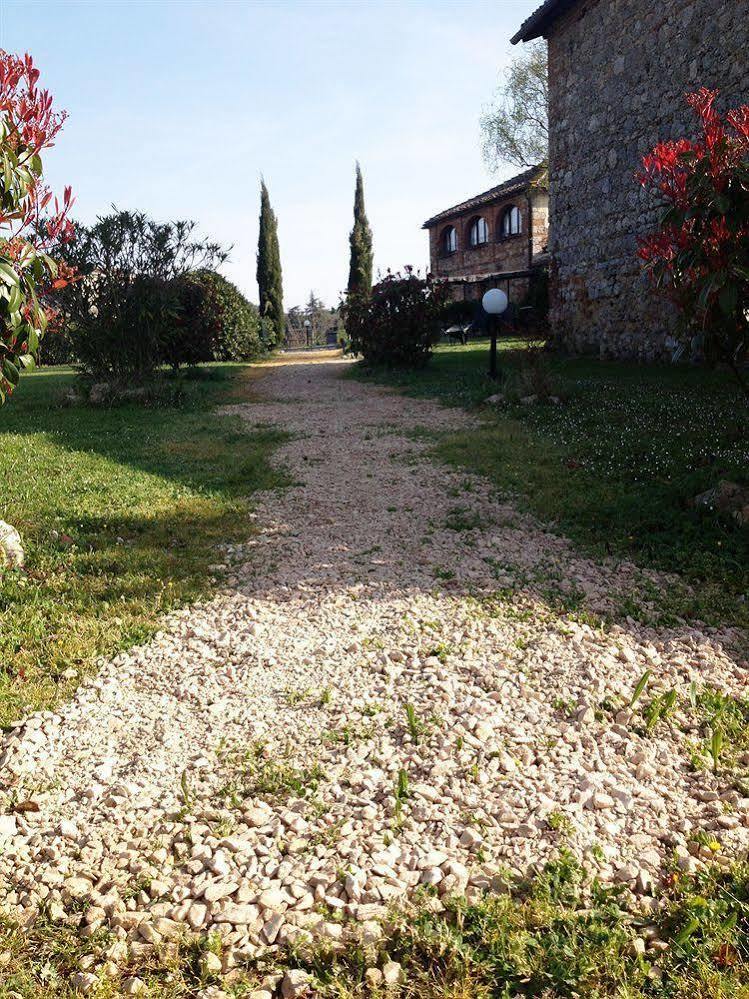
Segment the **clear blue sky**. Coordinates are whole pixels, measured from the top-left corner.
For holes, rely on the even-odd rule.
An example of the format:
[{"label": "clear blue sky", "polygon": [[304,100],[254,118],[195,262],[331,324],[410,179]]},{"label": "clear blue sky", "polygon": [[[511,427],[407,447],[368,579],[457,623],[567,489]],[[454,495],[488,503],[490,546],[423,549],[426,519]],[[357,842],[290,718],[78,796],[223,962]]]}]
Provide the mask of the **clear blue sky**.
[{"label": "clear blue sky", "polygon": [[428,263],[427,237],[419,226],[428,216],[489,186],[514,172],[511,168],[493,178],[482,167],[477,118],[496,88],[499,72],[514,53],[508,39],[539,0],[402,0],[275,2],[236,0],[87,0],[0,0],[0,48],[33,54],[45,84],[71,117],[55,148],[47,153],[47,176],[56,189],[72,183],[77,200],[75,216],[89,222],[113,205],[143,209],[157,218],[195,218],[205,234],[235,247],[223,270],[254,300],[259,176],[264,173],[278,218],[287,306],[303,303],[312,288],[328,303],[336,302],[347,276],[355,159],[363,165],[368,215],[374,231],[376,269]]}]

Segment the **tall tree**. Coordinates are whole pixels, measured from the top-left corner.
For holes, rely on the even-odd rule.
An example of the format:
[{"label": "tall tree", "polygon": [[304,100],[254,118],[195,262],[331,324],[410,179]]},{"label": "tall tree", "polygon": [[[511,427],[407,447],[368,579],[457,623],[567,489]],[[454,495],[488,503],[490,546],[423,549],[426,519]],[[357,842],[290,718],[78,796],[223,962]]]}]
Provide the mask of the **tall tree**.
[{"label": "tall tree", "polygon": [[482,154],[488,168],[494,173],[508,162],[520,167],[531,167],[548,160],[548,88],[547,47],[543,40],[525,47],[519,56],[512,61],[506,69],[492,105],[484,109],[480,121],[482,136]]},{"label": "tall tree", "polygon": [[274,347],[283,340],[285,329],[285,320],[283,300],[282,273],[278,238],[277,218],[272,208],[266,183],[261,179],[261,201],[257,264],[257,280],[259,291],[260,315],[267,347]]},{"label": "tall tree", "polygon": [[356,170],[356,183],[354,205],[354,223],[350,236],[350,266],[348,282],[348,294],[369,293],[372,286],[373,253],[372,244],[372,232],[365,212],[363,179],[360,166],[357,161]]}]

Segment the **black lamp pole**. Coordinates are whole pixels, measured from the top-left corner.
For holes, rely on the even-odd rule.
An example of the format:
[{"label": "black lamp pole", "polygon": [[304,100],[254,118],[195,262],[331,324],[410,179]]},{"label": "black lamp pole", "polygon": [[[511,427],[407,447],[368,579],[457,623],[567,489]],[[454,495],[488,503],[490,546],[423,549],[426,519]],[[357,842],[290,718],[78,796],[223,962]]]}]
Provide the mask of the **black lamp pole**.
[{"label": "black lamp pole", "polygon": [[499,329],[499,317],[508,307],[508,297],[502,290],[494,288],[486,291],[482,298],[482,306],[488,318],[488,326],[491,339],[490,352],[489,376],[494,382],[498,380],[497,340]]},{"label": "black lamp pole", "polygon": [[489,316],[490,334],[491,338],[490,349],[490,354],[489,375],[492,380],[496,381],[498,378],[497,353],[498,316],[490,313]]}]

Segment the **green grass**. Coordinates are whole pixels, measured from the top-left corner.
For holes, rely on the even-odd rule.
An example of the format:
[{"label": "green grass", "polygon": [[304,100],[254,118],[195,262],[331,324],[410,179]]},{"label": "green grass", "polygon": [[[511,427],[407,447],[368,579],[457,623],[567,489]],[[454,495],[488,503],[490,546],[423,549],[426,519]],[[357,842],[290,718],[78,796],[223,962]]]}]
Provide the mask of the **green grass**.
[{"label": "green grass", "polygon": [[[248,996],[269,971],[303,967],[312,975],[317,999],[640,999],[746,999],[749,995],[749,867],[714,868],[695,876],[667,873],[658,895],[658,905],[650,916],[626,907],[619,888],[602,886],[586,876],[574,857],[563,852],[534,877],[520,882],[508,878],[503,888],[466,898],[444,898],[440,905],[430,890],[422,890],[404,908],[392,910],[380,942],[365,947],[352,942],[339,951],[321,946],[282,950],[276,957],[236,968],[234,982],[222,984],[230,996]],[[100,973],[112,936],[102,930],[83,940],[73,927],[55,926],[41,920],[23,930],[0,918],[0,955],[7,955],[0,976],[0,995],[16,995],[24,999],[66,999],[74,994],[70,981],[86,955],[100,983],[94,993],[100,999],[121,994],[117,980]],[[221,954],[221,940],[207,937],[178,944],[178,952],[129,961],[120,981],[136,974],[146,983],[146,999],[176,999],[199,994],[202,987],[221,980],[202,971],[200,957],[208,949]],[[390,960],[401,964],[401,983],[386,989],[372,982],[372,969],[382,968]]]},{"label": "green grass", "polygon": [[[438,435],[434,452],[443,460],[486,476],[505,494],[593,554],[625,557],[640,565],[678,574],[693,592],[680,587],[642,596],[657,603],[660,623],[676,623],[680,618],[749,626],[749,530],[694,508],[692,498],[724,479],[749,485],[749,408],[728,374],[690,367],[648,366],[549,356],[548,372],[562,405],[510,403],[499,411],[484,406],[482,426],[466,432]],[[519,341],[508,341],[500,352],[502,380],[498,386],[487,377],[488,350],[485,343],[438,348],[426,370],[414,372],[370,371],[357,365],[352,376],[395,386],[412,395],[437,398],[446,404],[474,408],[497,390],[516,395],[523,378],[525,353]],[[623,613],[641,614],[641,606],[623,606]]]},{"label": "green grass", "polygon": [[[394,993],[402,999],[515,999],[522,997],[601,999],[724,999],[749,996],[748,959],[749,897],[746,869],[720,874],[708,874],[695,879],[673,876],[662,896],[660,910],[652,919],[635,917],[621,906],[618,889],[587,882],[578,863],[564,854],[531,881],[515,885],[504,894],[487,894],[471,904],[464,899],[449,899],[443,911],[434,912],[428,903],[418,904],[396,917],[380,953],[402,964],[404,982]],[[320,981],[318,995],[324,999],[352,999],[376,994],[364,987],[366,968],[377,962],[362,949],[351,949],[340,958],[326,953],[307,962]],[[665,948],[640,956],[633,944],[648,922]]]},{"label": "green grass", "polygon": [[268,457],[284,436],[272,428],[249,428],[236,419],[216,415],[213,411],[222,401],[246,398],[250,369],[237,365],[213,366],[212,377],[185,381],[186,402],[178,408],[60,406],[60,399],[75,379],[71,370],[47,369],[25,375],[14,398],[0,410],[0,518],[16,525],[23,537],[28,560],[24,571],[0,571],[0,725],[66,696],[81,674],[92,668],[95,658],[143,641],[155,631],[162,613],[207,594],[211,585],[210,565],[223,560],[215,546],[248,537],[247,498],[256,490],[282,485],[282,476],[269,465]]}]

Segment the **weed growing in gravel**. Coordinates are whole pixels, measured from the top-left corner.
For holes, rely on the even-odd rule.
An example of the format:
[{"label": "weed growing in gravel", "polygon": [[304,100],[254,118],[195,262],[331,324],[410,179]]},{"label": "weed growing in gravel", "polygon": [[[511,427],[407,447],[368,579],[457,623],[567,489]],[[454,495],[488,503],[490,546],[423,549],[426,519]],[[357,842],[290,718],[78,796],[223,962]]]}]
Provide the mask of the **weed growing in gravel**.
[{"label": "weed growing in gravel", "polygon": [[403,818],[403,807],[410,795],[409,788],[409,780],[407,772],[401,768],[398,772],[394,792],[394,807],[396,826],[400,828]]},{"label": "weed growing in gravel", "polygon": [[659,722],[668,718],[673,711],[677,700],[677,692],[672,689],[654,697],[647,706],[644,711],[645,725],[645,731],[650,734]]},{"label": "weed growing in gravel", "polygon": [[329,848],[334,846],[340,838],[340,833],[345,823],[343,819],[339,819],[322,829],[316,830],[309,838],[309,843],[311,847],[322,846]]},{"label": "weed growing in gravel", "polygon": [[184,810],[188,813],[190,812],[194,804],[194,796],[189,785],[189,780],[187,770],[184,770],[181,775],[180,780],[180,797]]},{"label": "weed growing in gravel", "polygon": [[651,670],[646,670],[638,681],[635,687],[631,698],[629,704],[630,709],[633,708],[643,693],[648,683],[651,676]]},{"label": "weed growing in gravel", "polygon": [[704,749],[694,751],[696,758],[708,756],[715,771],[719,768],[732,773],[736,785],[743,794],[749,794],[749,780],[746,775],[747,754],[749,750],[749,698],[734,697],[714,688],[706,686],[690,693],[690,700],[694,700],[699,733],[704,742]]},{"label": "weed growing in gravel", "polygon": [[317,763],[299,768],[286,759],[277,755],[269,756],[262,743],[255,743],[243,752],[228,757],[226,761],[233,775],[217,793],[220,798],[228,799],[231,807],[238,807],[248,798],[261,797],[271,801],[294,797],[300,798],[314,794],[324,777],[323,771]]},{"label": "weed growing in gravel", "polygon": [[371,739],[374,735],[376,730],[372,723],[365,724],[361,722],[356,724],[349,724],[336,728],[330,729],[323,733],[321,738],[323,743],[327,745],[336,745],[336,744],[348,746],[355,742]]},{"label": "weed growing in gravel", "polygon": [[452,644],[441,642],[432,647],[428,653],[428,656],[437,658],[442,664],[446,664],[448,657],[456,653],[456,649]]},{"label": "weed growing in gravel", "polygon": [[446,898],[438,907],[432,894],[424,890],[411,905],[393,915],[388,932],[375,953],[353,946],[338,954],[323,949],[302,955],[302,964],[315,975],[319,999],[349,999],[369,995],[366,969],[391,959],[401,964],[404,983],[395,994],[404,999],[573,999],[746,999],[749,919],[749,871],[744,868],[692,878],[677,876],[661,899],[661,906],[649,920],[647,937],[659,945],[645,950],[644,920],[622,908],[620,888],[604,888],[586,877],[577,861],[564,853],[532,880],[512,885],[506,894],[485,895],[470,903],[462,898]]},{"label": "weed growing in gravel", "polygon": [[421,736],[425,734],[427,730],[427,726],[425,722],[418,718],[416,712],[414,705],[410,703],[405,703],[405,709],[408,731],[413,744],[418,746]]},{"label": "weed growing in gravel", "polygon": [[289,688],[284,694],[287,704],[293,707],[308,702],[312,695],[313,691],[309,688]]},{"label": "weed growing in gravel", "polygon": [[703,830],[697,830],[691,837],[693,841],[709,850],[713,853],[719,853],[722,849],[722,845],[718,839],[710,832]]},{"label": "weed growing in gravel", "polygon": [[457,532],[461,532],[475,530],[487,526],[486,522],[482,518],[479,514],[472,511],[468,508],[460,506],[455,506],[449,510],[444,525],[446,529]]},{"label": "weed growing in gravel", "polygon": [[552,811],[546,817],[546,821],[550,829],[565,835],[569,835],[573,832],[574,828],[572,821],[562,811]]}]

